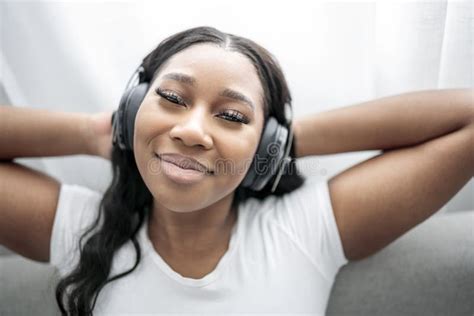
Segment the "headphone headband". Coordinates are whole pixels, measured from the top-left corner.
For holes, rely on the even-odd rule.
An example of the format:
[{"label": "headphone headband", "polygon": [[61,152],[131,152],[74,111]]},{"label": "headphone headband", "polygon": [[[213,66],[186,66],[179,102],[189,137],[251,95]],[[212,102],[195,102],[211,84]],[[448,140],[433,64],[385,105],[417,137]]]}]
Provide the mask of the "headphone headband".
[{"label": "headphone headband", "polygon": [[140,83],[144,81],[143,80],[145,70],[143,66],[141,64],[135,71],[129,79],[126,86],[126,91],[136,86]]}]

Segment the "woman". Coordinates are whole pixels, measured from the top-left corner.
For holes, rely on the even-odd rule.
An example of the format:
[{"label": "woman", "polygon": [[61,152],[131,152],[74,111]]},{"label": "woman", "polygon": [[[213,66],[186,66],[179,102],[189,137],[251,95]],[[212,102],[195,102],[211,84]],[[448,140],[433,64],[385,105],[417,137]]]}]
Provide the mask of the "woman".
[{"label": "woman", "polygon": [[[128,129],[123,127],[127,121],[119,111],[113,116],[114,130],[111,125],[111,113],[94,114],[60,113],[1,107],[0,122],[0,182],[0,243],[23,256],[56,265],[62,277],[56,289],[56,298],[63,315],[187,312],[216,313],[324,313],[332,284],[339,268],[351,260],[360,260],[378,251],[438,210],[469,181],[474,171],[472,89],[418,92],[389,97],[298,119],[291,124],[284,104],[291,104],[291,96],[281,69],[270,53],[252,41],[208,27],[198,27],[181,32],[166,39],[145,58],[138,74],[140,84],[146,84]],[[253,170],[271,117],[288,130],[285,140],[291,158],[352,151],[383,149],[383,153],[348,169],[327,181],[304,179],[297,171],[293,160],[277,169]],[[55,179],[10,161],[15,157],[64,155],[91,154],[112,160],[113,180],[104,194],[79,186],[58,183]],[[271,176],[259,190],[245,185],[249,172],[266,173],[271,170]]]}]

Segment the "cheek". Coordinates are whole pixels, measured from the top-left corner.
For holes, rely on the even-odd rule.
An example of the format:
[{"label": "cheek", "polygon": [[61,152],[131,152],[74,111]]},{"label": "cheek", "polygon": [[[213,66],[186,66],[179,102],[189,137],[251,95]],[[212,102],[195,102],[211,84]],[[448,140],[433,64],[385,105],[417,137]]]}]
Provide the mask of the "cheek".
[{"label": "cheek", "polygon": [[160,115],[146,104],[142,104],[142,105],[137,113],[134,129],[134,140],[133,142],[134,148],[133,152],[138,169],[142,177],[146,182],[148,176],[154,172],[157,167],[154,153],[157,149],[152,142],[155,136],[163,132],[164,128],[162,124],[156,124],[159,120]]},{"label": "cheek", "polygon": [[253,160],[258,144],[258,137],[255,135],[242,135],[235,133],[221,133],[218,137],[214,137],[215,148],[219,151],[219,157],[215,163],[215,170],[217,175],[235,178],[238,183],[242,179],[243,179]]},{"label": "cheek", "polygon": [[166,122],[166,116],[159,113],[156,110],[150,109],[150,106],[142,105],[137,113],[134,129],[134,151],[136,146],[143,145],[145,144],[147,146],[153,139],[157,135],[164,132],[168,124]]}]

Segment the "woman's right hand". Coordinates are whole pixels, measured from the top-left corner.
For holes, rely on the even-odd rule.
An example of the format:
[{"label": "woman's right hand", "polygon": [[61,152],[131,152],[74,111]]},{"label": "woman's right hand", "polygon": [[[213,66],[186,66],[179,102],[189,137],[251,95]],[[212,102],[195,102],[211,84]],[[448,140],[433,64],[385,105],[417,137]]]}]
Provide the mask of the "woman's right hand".
[{"label": "woman's right hand", "polygon": [[112,122],[111,122],[113,111],[109,111],[107,112],[102,112],[91,114],[89,120],[90,126],[89,130],[91,133],[91,150],[92,154],[109,160],[111,159],[112,143]]}]

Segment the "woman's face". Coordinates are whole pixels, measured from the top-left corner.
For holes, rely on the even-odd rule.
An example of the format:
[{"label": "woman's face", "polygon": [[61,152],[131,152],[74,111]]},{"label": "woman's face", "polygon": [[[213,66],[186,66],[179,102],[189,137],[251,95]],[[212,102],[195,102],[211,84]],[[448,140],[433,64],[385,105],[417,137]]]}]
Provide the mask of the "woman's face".
[{"label": "woman's face", "polygon": [[[134,153],[139,171],[145,183],[156,200],[168,209],[182,212],[202,209],[232,194],[244,178],[256,152],[263,126],[263,89],[255,69],[250,60],[242,54],[228,51],[211,44],[196,44],[174,55],[163,65],[143,101],[137,114],[134,135]],[[167,153],[176,153],[194,158],[206,167],[212,174],[204,174],[196,183],[186,183],[176,181],[165,172],[172,167],[156,156]],[[239,100],[231,90],[236,91],[245,97],[248,101]],[[175,74],[185,75],[193,78],[180,77]]]}]

